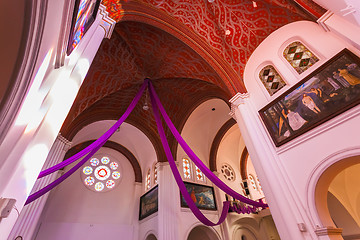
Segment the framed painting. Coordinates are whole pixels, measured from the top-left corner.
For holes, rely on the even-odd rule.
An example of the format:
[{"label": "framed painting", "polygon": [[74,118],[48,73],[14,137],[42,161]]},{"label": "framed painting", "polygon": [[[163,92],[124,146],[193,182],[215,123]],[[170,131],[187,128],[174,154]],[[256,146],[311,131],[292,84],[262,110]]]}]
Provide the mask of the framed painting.
[{"label": "framed painting", "polygon": [[360,58],[347,49],[344,49],[287,91],[259,111],[259,113],[272,139],[277,147],[295,138],[321,124],[355,106],[360,103]]},{"label": "framed painting", "polygon": [[[198,208],[200,209],[209,210],[217,210],[215,197],[214,192],[214,188],[210,186],[207,186],[193,183],[185,182],[184,183],[188,192]],[[181,207],[188,207],[181,193],[180,192],[181,203]]]},{"label": "framed painting", "polygon": [[68,44],[67,49],[67,55],[70,55],[71,53],[76,47],[84,36],[87,31],[93,23],[96,17],[99,6],[101,1],[99,0],[75,0],[75,4],[71,27]]},{"label": "framed painting", "polygon": [[140,197],[139,219],[140,220],[141,220],[154,213],[158,211],[158,185],[156,185],[156,186]]}]

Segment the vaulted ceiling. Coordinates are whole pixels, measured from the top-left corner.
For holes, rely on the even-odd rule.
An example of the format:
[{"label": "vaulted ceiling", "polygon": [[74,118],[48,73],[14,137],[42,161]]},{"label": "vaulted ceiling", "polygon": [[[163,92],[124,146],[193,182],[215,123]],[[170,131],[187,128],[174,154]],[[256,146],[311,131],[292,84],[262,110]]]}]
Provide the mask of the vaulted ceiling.
[{"label": "vaulted ceiling", "polygon": [[[295,21],[306,20],[314,21],[325,11],[310,0],[256,0],[256,6],[249,0],[216,0],[212,2],[205,0],[146,0],[139,1],[102,0],[110,16],[118,21],[111,39],[104,39],[82,85],[78,95],[60,132],[70,140],[82,127],[99,120],[120,118],[135,95],[146,76],[153,80],[156,89],[170,117],[174,122],[177,129],[181,130],[187,118],[198,105],[211,98],[219,98],[227,102],[235,93],[246,91],[242,79],[247,60],[258,45],[271,33],[282,26]],[[156,129],[152,114],[142,109],[147,97],[143,96],[140,103],[127,121],[142,130],[156,146],[160,142],[155,133]],[[171,138],[172,145],[176,145],[174,139]]]}]

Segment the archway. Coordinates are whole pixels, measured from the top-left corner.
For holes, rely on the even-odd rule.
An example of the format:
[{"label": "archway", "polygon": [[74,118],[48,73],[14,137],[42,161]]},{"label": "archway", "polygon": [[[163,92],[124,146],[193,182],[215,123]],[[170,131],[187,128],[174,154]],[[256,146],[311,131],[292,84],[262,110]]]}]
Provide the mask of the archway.
[{"label": "archway", "polygon": [[335,177],[330,184],[329,189],[327,196],[327,200],[328,208],[330,215],[335,225],[339,228],[343,228],[342,235],[344,239],[360,239],[360,187],[358,184],[360,180],[360,163],[359,163],[345,169],[338,173]]},{"label": "archway", "polygon": [[[329,234],[329,229],[343,228],[343,237],[347,239],[357,239],[360,235],[360,209],[359,205],[360,199],[360,187],[357,183],[360,178],[359,174],[360,170],[360,156],[358,155],[336,161],[329,159],[325,162],[329,162],[333,161],[334,163],[324,170],[320,176],[315,188],[315,205],[321,225],[328,229],[327,231]],[[340,232],[334,233],[332,233],[339,236]]]},{"label": "archway", "polygon": [[257,239],[253,232],[246,228],[241,227],[237,229],[236,229],[234,233],[234,238],[232,239],[236,240],[234,239],[245,240],[257,240]]},{"label": "archway", "polygon": [[203,226],[195,226],[190,232],[187,238],[187,240],[196,240],[200,239],[205,240],[218,240],[220,239],[216,233],[211,228]]},{"label": "archway", "polygon": [[146,240],[157,240],[156,236],[153,234],[149,234],[146,238]]}]

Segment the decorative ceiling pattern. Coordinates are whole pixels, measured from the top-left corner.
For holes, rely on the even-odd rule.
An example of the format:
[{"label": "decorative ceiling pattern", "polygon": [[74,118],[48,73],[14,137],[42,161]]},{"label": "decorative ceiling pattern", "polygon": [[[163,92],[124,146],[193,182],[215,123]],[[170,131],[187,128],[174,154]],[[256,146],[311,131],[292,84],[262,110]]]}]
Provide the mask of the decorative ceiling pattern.
[{"label": "decorative ceiling pattern", "polygon": [[129,86],[143,81],[146,76],[151,79],[172,78],[183,78],[198,79],[213,83],[223,89],[228,89],[223,82],[206,62],[202,59],[191,49],[183,43],[165,32],[154,27],[144,24],[136,22],[123,22],[117,24],[111,40],[104,39],[104,40],[91,66],[84,82],[79,92],[76,100],[71,110],[71,114],[73,119],[88,107],[97,101],[106,96],[121,89],[128,88]]},{"label": "decorative ceiling pattern", "polygon": [[[257,7],[249,0],[216,0],[211,3],[205,0],[136,0],[130,1],[102,0],[110,15],[118,22],[111,39],[104,39],[96,55],[75,101],[61,130],[62,135],[70,140],[83,127],[93,122],[108,119],[118,119],[123,113],[137,92],[145,77],[152,79],[165,108],[176,127],[180,131],[191,112],[203,101],[213,98],[220,98],[227,102],[240,85],[230,85],[228,79],[221,79],[219,71],[213,69],[208,61],[212,61],[194,50],[188,45],[183,42],[182,36],[174,36],[155,26],[126,18],[127,10],[139,5],[167,16],[166,25],[178,23],[182,31],[180,35],[190,33],[196,36],[196,43],[210,51],[209,45],[213,50],[213,54],[224,62],[217,67],[231,71],[234,77],[231,81],[241,81],[247,60],[255,49],[269,34],[286,24],[301,20],[315,20],[315,18],[301,8],[292,0],[256,0]],[[145,133],[153,143],[158,154],[159,161],[163,161],[164,156],[160,141],[157,136],[155,123],[151,111],[144,111],[142,107],[145,102],[144,96],[127,121]],[[169,137],[169,141],[174,154],[177,145],[173,137]],[[130,14],[141,14],[135,10]],[[308,0],[295,0],[299,2],[312,1]],[[149,12],[143,14],[149,16]]]},{"label": "decorative ceiling pattern", "polygon": [[199,35],[227,61],[238,74],[241,79],[247,60],[258,45],[273,31],[284,25],[295,21],[304,20],[314,20],[293,2],[286,0],[270,0],[256,1],[257,5],[255,8],[251,0],[240,1],[238,0],[217,0],[211,3],[203,0],[186,0],[182,1],[172,0],[145,0],[139,1],[153,6],[165,12],[184,24],[190,29]]}]

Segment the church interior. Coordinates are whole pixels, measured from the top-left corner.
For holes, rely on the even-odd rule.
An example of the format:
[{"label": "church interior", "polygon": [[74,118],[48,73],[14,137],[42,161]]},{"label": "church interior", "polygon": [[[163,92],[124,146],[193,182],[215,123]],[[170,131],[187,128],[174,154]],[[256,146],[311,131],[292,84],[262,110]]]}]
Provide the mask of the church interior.
[{"label": "church interior", "polygon": [[[0,135],[0,240],[116,239],[137,240],[303,240],[360,240],[360,104],[360,3],[354,0],[41,0],[1,2],[0,27],[4,35],[1,40]],[[191,205],[203,216],[198,217]]]}]

